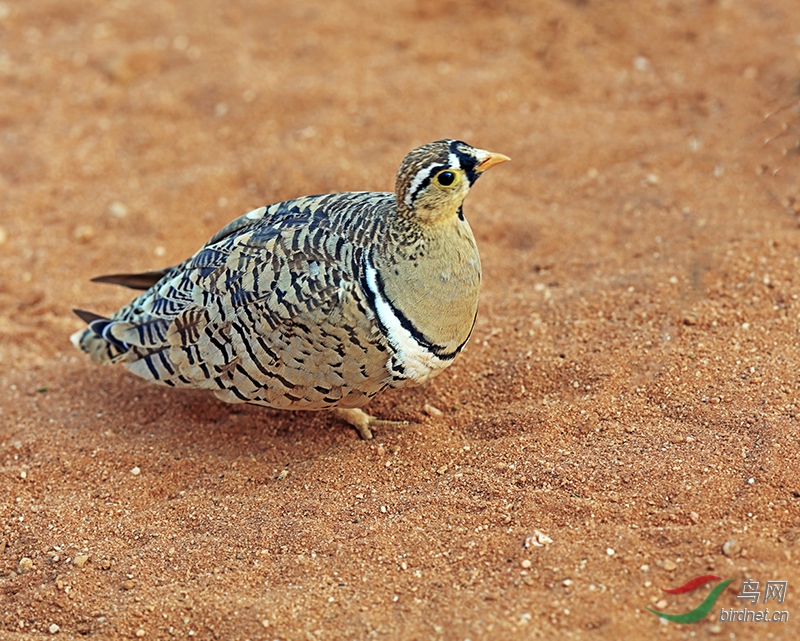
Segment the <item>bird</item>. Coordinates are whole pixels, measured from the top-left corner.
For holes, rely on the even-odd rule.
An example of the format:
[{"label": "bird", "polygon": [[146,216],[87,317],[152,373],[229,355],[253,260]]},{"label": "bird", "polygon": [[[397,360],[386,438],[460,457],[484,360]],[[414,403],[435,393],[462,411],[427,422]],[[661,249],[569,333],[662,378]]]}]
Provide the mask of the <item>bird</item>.
[{"label": "bird", "polygon": [[463,212],[463,200],[483,172],[510,158],[449,139],[424,144],[406,155],[397,172],[394,192],[345,192],[301,197],[254,209],[226,225],[192,256],[173,267],[140,273],[120,273],[91,279],[144,292],[108,317],[79,309],[73,310],[87,325],[71,336],[72,343],[98,363],[120,363],[140,378],[172,387],[211,390],[222,401],[293,410],[332,410],[365,440],[373,439],[373,428],[398,422],[382,420],[361,409],[383,390],[423,384],[446,369],[466,345],[476,322],[482,268],[475,238]]}]

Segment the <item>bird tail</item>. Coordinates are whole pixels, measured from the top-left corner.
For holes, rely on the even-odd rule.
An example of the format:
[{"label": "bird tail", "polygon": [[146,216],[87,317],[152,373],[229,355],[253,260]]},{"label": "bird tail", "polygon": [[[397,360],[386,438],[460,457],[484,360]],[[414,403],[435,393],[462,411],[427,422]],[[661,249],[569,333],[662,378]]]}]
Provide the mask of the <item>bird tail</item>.
[{"label": "bird tail", "polygon": [[78,348],[90,355],[93,361],[103,363],[112,363],[123,359],[130,349],[130,345],[118,338],[119,334],[130,327],[130,323],[118,322],[84,310],[74,309],[74,313],[86,323],[88,327],[71,335],[70,341]]},{"label": "bird tail", "polygon": [[167,334],[170,321],[166,319],[152,318],[139,322],[133,322],[122,319],[107,318],[82,310],[73,310],[76,314],[87,323],[88,327],[71,335],[71,341],[75,346],[88,354],[93,361],[106,364],[121,363],[134,374],[147,380],[175,387],[216,387],[216,383],[208,378],[198,381],[192,381],[181,374],[179,366],[172,361],[171,347]]}]

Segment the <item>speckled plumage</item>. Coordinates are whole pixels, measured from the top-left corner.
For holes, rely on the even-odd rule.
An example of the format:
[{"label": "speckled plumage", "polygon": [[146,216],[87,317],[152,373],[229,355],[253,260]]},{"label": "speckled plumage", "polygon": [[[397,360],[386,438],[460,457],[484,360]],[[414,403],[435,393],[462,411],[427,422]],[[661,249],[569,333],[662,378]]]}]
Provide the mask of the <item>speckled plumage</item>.
[{"label": "speckled plumage", "polygon": [[[260,208],[231,222],[189,259],[164,271],[103,277],[96,280],[147,290],[107,319],[87,312],[77,312],[90,326],[74,335],[73,342],[98,362],[122,363],[137,376],[171,386],[212,389],[221,400],[295,409],[360,408],[384,388],[423,383],[449,365],[468,340],[476,316],[481,273],[477,246],[461,209],[463,197],[482,171],[508,158],[473,148],[459,141],[437,141],[410,152],[398,172],[396,193],[354,192],[303,197]],[[369,420],[363,421],[362,436],[370,437]],[[457,175],[454,185],[438,184],[450,179],[446,172]]]}]

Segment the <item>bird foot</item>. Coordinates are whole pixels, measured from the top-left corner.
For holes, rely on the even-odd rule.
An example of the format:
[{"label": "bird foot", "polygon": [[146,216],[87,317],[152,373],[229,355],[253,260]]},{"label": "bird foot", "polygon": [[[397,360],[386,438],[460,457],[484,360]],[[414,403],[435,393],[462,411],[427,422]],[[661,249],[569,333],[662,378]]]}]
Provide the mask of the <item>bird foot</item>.
[{"label": "bird foot", "polygon": [[408,425],[410,421],[395,421],[379,419],[366,413],[362,410],[357,408],[337,408],[333,410],[334,414],[349,424],[356,429],[363,440],[373,440],[373,433],[371,428],[378,426],[399,426]]}]

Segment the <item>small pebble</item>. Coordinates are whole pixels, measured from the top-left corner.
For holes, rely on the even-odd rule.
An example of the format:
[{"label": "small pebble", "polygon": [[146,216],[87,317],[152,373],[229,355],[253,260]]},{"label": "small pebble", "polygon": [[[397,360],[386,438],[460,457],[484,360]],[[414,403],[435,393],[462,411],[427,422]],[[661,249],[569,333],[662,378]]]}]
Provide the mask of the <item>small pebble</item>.
[{"label": "small pebble", "polygon": [[696,524],[697,523],[698,523],[700,518],[698,513],[694,511],[692,511],[689,516],[691,521]]},{"label": "small pebble", "polygon": [[92,226],[88,225],[78,225],[73,232],[73,238],[79,242],[87,242],[93,238],[95,234]]},{"label": "small pebble", "polygon": [[534,530],[533,534],[525,539],[523,546],[526,549],[533,547],[542,547],[547,544],[554,542],[550,537],[538,530]]},{"label": "small pebble", "polygon": [[111,567],[111,561],[108,559],[103,559],[100,565],[102,570],[109,570]]},{"label": "small pebble", "polygon": [[448,467],[447,465],[444,465],[439,468],[436,471],[438,475],[442,475],[447,471]]},{"label": "small pebble", "polygon": [[19,562],[18,568],[20,573],[26,573],[30,572],[33,568],[33,561],[28,557],[22,557]]},{"label": "small pebble", "polygon": [[84,567],[90,556],[81,554],[82,555],[76,555],[73,560],[74,565],[80,568]]},{"label": "small pebble", "polygon": [[671,572],[675,571],[677,568],[677,564],[673,561],[668,559],[663,562],[663,567],[666,571]]},{"label": "small pebble", "polygon": [[127,206],[123,202],[116,201],[110,204],[108,209],[108,213],[112,216],[116,218],[123,218],[127,216],[129,211]]},{"label": "small pebble", "polygon": [[532,563],[529,559],[525,559],[521,561],[521,567],[525,569],[528,569],[532,567]]},{"label": "small pebble", "polygon": [[270,624],[269,620],[267,619],[263,619],[261,622],[261,623],[264,628],[268,628]]},{"label": "small pebble", "polygon": [[724,555],[730,557],[736,556],[740,552],[741,548],[740,544],[735,540],[728,540],[723,544],[722,549]]},{"label": "small pebble", "polygon": [[141,469],[137,466],[130,470],[130,473],[135,476],[137,476],[141,473]]},{"label": "small pebble", "polygon": [[660,599],[655,605],[657,609],[662,610],[667,607],[668,603],[665,599]]},{"label": "small pebble", "polygon": [[8,238],[8,234],[6,230],[1,225],[0,227],[0,245],[4,244],[7,240]]},{"label": "small pebble", "polygon": [[143,629],[138,629],[136,632],[136,637],[141,638],[145,636],[146,634],[145,630]]},{"label": "small pebble", "polygon": [[444,412],[436,407],[432,405],[426,403],[423,408],[426,414],[430,416],[435,418],[439,418],[443,416]]},{"label": "small pebble", "polygon": [[122,585],[123,589],[128,590],[132,590],[135,586],[135,584],[133,580],[126,580]]},{"label": "small pebble", "polygon": [[60,626],[54,623],[49,626],[48,630],[51,634],[55,634],[59,632],[60,630]]},{"label": "small pebble", "polygon": [[606,550],[606,554],[610,556],[612,556],[615,554],[615,550],[611,548],[607,548]]}]

